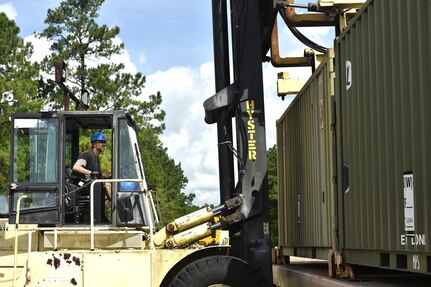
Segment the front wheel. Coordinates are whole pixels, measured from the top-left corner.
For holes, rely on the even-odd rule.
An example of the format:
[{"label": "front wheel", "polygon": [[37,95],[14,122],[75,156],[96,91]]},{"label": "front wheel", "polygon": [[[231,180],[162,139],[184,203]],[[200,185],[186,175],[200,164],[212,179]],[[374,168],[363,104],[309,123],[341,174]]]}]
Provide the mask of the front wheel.
[{"label": "front wheel", "polygon": [[243,261],[237,258],[229,256],[215,255],[217,256],[208,256],[192,262],[187,265],[174,277],[169,285],[171,287],[198,287],[219,286],[242,287],[240,286],[259,287],[263,287],[271,286],[260,273],[252,269],[250,265]]}]

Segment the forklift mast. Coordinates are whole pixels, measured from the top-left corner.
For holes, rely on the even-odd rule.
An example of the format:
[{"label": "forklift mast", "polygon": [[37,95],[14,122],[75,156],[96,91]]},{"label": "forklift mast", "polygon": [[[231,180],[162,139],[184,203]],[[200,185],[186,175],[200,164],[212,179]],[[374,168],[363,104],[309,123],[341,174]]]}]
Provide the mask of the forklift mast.
[{"label": "forklift mast", "polygon": [[[225,0],[212,0],[213,20],[213,29],[216,94],[205,101],[205,121],[209,124],[217,123],[219,155],[220,198],[222,202],[235,196],[240,196],[243,200],[241,206],[234,214],[225,216],[232,219],[230,228],[231,244],[231,255],[241,258],[262,274],[268,282],[272,282],[271,255],[269,224],[269,211],[264,102],[262,70],[262,61],[269,47],[270,35],[276,14],[272,6],[272,1],[255,1],[239,0],[231,1],[231,25],[234,81],[230,84],[228,44],[227,4]],[[234,156],[238,164],[237,182],[235,187],[234,167],[233,162]],[[234,121],[237,142],[234,148],[232,130],[232,117]]]}]

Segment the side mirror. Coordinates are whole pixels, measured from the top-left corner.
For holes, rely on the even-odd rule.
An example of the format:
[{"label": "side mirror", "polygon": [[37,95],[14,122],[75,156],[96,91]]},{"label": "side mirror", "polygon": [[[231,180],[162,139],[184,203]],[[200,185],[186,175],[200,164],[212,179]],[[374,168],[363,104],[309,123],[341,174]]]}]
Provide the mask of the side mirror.
[{"label": "side mirror", "polygon": [[9,200],[7,196],[2,194],[1,196],[0,194],[0,218],[8,217],[9,215]]}]

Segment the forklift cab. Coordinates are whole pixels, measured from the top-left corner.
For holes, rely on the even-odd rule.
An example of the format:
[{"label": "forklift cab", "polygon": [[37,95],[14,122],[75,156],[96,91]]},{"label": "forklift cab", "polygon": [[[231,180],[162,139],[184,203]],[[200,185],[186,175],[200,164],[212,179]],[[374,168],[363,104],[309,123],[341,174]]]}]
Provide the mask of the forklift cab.
[{"label": "forklift cab", "polygon": [[153,212],[153,203],[148,192],[133,121],[130,116],[123,111],[59,111],[61,112],[19,113],[12,115],[10,182],[10,223],[15,223],[17,201],[23,195],[28,196],[21,201],[20,212],[20,223],[35,224],[46,226],[63,226],[89,223],[90,201],[90,181],[84,182],[71,175],[71,169],[81,152],[91,148],[90,137],[93,132],[103,131],[108,140],[106,149],[100,156],[106,162],[110,162],[110,166],[104,166],[111,179],[137,179],[142,181],[111,182],[111,201],[105,199],[104,186],[100,183],[94,184],[94,223],[99,224],[109,223],[113,226],[154,226],[156,216]]}]

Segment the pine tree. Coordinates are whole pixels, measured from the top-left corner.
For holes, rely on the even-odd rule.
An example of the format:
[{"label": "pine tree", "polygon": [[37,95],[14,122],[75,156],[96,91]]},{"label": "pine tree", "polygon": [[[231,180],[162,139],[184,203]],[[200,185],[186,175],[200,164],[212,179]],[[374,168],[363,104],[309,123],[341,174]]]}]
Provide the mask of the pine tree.
[{"label": "pine tree", "polygon": [[[167,214],[167,220],[180,216],[196,208],[191,202],[193,194],[187,196],[181,192],[188,180],[184,175],[180,165],[170,158],[159,139],[159,135],[163,132],[165,112],[160,108],[162,97],[160,93],[146,97],[147,101],[140,100],[144,93],[145,77],[139,72],[133,75],[124,71],[124,64],[110,61],[111,57],[124,52],[124,43],[118,44],[119,27],[110,28],[105,25],[97,25],[98,12],[104,1],[100,0],[87,1],[83,0],[64,0],[56,9],[49,9],[45,22],[48,26],[40,33],[39,37],[45,37],[52,41],[52,54],[43,61],[45,71],[51,74],[54,60],[61,59],[68,63],[68,76],[74,92],[79,95],[81,91],[88,90],[91,96],[90,105],[90,110],[124,109],[128,111],[133,116],[139,131],[138,137],[141,144],[141,152],[145,167],[148,184],[160,197],[162,213]],[[63,100],[63,94],[51,91],[52,81],[45,81],[41,83],[45,98],[53,99],[53,106],[59,107]]]}]

